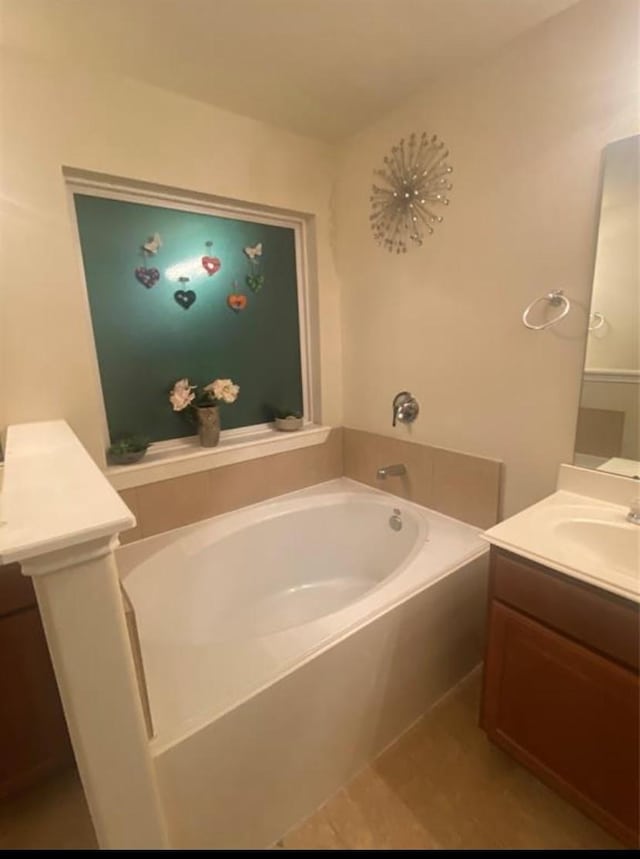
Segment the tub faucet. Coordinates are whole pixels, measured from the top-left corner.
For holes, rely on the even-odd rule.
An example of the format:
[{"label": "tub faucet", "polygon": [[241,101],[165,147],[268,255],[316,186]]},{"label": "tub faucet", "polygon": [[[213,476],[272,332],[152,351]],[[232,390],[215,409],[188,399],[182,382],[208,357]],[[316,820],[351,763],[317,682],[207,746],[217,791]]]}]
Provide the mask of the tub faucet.
[{"label": "tub faucet", "polygon": [[404,464],[395,464],[379,468],[376,475],[377,479],[385,479],[391,476],[402,476],[406,475],[406,468]]},{"label": "tub faucet", "polygon": [[629,511],[626,517],[629,522],[636,525],[640,525],[640,497],[634,499],[630,502],[630,506]]}]

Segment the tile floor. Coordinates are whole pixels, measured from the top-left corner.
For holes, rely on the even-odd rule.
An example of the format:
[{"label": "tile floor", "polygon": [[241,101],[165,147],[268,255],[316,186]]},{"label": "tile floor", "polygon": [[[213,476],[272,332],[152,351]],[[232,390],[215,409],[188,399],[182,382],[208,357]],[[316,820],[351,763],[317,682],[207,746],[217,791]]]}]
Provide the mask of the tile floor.
[{"label": "tile floor", "polygon": [[[616,849],[622,846],[491,744],[477,725],[481,673],[474,673],[302,825],[285,836],[278,846],[288,849],[430,849]],[[96,848],[95,838],[77,774],[69,772],[20,797],[0,804],[0,849],[77,849]]]},{"label": "tile floor", "polygon": [[302,825],[285,836],[278,846],[293,849],[617,849],[623,846],[492,745],[477,725],[481,677],[477,670]]},{"label": "tile floor", "polygon": [[36,788],[9,800],[0,801],[0,851],[22,849],[98,849],[95,836],[79,778],[75,769],[54,776]]}]

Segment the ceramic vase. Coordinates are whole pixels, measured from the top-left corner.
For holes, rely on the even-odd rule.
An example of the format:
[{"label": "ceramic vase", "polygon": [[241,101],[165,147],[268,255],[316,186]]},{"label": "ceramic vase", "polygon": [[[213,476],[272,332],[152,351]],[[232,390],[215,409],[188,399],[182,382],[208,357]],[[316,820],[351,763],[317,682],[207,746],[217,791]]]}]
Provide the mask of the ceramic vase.
[{"label": "ceramic vase", "polygon": [[220,435],[220,420],[219,407],[215,405],[197,408],[197,414],[198,432],[201,446],[208,447],[213,447],[218,444]]}]

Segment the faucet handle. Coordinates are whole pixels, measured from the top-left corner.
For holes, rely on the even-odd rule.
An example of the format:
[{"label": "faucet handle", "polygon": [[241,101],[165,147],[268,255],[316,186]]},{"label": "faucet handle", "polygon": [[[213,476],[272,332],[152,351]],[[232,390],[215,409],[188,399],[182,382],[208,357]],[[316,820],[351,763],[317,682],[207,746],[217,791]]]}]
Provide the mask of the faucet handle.
[{"label": "faucet handle", "polygon": [[419,412],[419,404],[409,391],[403,391],[395,395],[392,406],[393,415],[392,426],[395,427],[398,420],[404,423],[410,423],[415,420]]}]

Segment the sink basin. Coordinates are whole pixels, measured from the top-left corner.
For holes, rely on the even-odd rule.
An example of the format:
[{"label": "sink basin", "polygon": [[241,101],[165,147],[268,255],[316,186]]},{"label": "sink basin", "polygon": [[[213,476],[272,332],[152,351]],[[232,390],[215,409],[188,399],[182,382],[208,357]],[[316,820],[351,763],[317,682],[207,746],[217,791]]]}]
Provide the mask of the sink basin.
[{"label": "sink basin", "polygon": [[572,551],[583,556],[588,556],[591,563],[599,563],[628,577],[640,580],[640,527],[626,523],[589,519],[584,518],[557,522],[553,528],[555,536],[562,540],[566,540],[571,546]]}]

